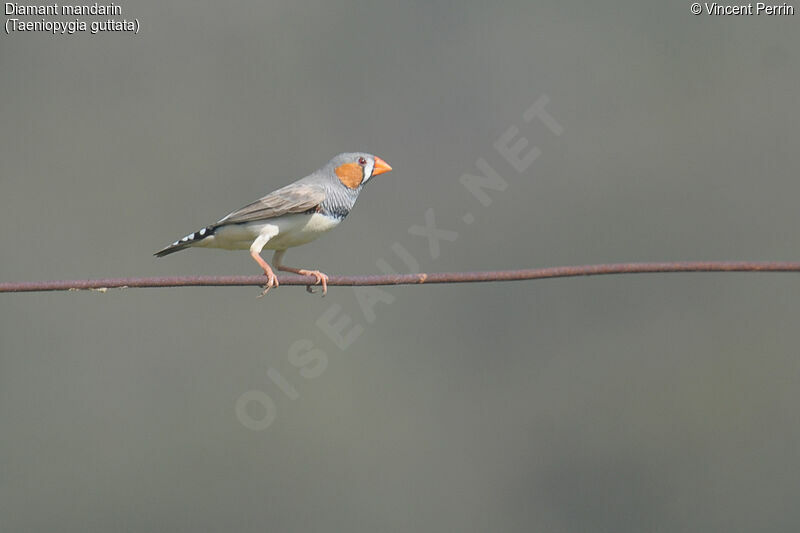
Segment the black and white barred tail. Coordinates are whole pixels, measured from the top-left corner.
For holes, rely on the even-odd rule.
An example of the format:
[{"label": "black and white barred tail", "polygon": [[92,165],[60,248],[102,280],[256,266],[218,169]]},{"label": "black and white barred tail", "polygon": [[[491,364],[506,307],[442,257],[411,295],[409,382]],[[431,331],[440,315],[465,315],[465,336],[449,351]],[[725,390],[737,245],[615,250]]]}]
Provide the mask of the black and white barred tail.
[{"label": "black and white barred tail", "polygon": [[207,226],[207,227],[188,235],[157,252],[153,255],[157,257],[162,257],[182,250],[192,246],[194,244],[214,234],[215,226]]}]

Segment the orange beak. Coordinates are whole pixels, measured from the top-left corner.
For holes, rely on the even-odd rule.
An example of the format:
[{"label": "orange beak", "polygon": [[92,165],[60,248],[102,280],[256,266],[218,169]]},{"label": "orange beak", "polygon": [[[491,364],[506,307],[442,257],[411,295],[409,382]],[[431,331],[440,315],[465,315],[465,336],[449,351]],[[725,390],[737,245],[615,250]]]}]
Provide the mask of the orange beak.
[{"label": "orange beak", "polygon": [[374,168],[373,169],[372,176],[375,176],[391,171],[392,167],[382,159],[379,157],[375,156]]}]

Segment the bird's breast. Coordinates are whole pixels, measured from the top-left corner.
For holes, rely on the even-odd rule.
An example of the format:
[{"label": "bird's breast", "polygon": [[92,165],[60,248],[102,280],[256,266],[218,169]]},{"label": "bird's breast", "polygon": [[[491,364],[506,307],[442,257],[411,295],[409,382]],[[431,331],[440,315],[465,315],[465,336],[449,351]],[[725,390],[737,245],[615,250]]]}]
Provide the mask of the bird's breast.
[{"label": "bird's breast", "polygon": [[271,236],[264,248],[276,250],[288,248],[308,243],[335,227],[341,222],[342,218],[316,212],[285,215],[261,221],[256,221],[240,224],[234,224],[224,225],[216,228],[213,235],[197,243],[196,246],[229,249],[248,249],[256,238],[262,235]]},{"label": "bird's breast", "polygon": [[305,231],[322,233],[334,228],[342,221],[343,217],[336,216],[332,216],[328,214],[318,213],[315,212],[311,214],[303,229]]},{"label": "bird's breast", "polygon": [[278,234],[267,242],[266,249],[282,249],[301,245],[310,242],[338,225],[343,219],[316,212],[308,214],[299,214],[282,217],[275,221],[278,228]]}]

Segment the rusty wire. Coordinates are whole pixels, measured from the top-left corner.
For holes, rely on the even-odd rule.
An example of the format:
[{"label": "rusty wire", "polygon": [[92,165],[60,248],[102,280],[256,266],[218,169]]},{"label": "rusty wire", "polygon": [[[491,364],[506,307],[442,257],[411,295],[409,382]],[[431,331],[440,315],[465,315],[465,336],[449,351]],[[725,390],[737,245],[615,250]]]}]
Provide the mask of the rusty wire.
[{"label": "rusty wire", "polygon": [[[328,286],[360,286],[490,282],[495,281],[514,281],[602,275],[644,273],[709,272],[800,272],[800,262],[695,261],[691,262],[665,262],[602,264],[498,271],[400,274],[359,276],[330,276]],[[84,290],[103,290],[113,288],[142,288],[220,286],[264,286],[265,276],[189,276],[133,278],[113,278],[86,280],[37,281],[0,283],[0,293]],[[314,277],[290,275],[278,277],[281,286],[308,286],[314,283]]]}]

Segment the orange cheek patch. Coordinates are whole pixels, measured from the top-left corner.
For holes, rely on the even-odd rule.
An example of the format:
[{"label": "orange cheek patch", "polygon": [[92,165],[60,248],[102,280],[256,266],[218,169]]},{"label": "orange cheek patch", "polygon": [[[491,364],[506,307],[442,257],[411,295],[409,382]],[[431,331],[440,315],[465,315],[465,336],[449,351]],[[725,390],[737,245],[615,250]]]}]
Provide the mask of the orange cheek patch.
[{"label": "orange cheek patch", "polygon": [[352,189],[356,188],[363,182],[363,168],[356,163],[345,163],[334,169],[337,176],[344,185]]}]

